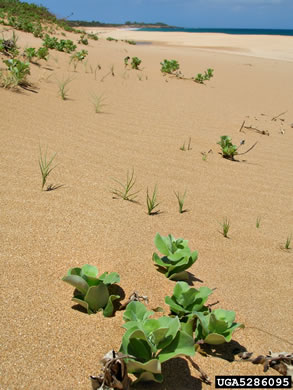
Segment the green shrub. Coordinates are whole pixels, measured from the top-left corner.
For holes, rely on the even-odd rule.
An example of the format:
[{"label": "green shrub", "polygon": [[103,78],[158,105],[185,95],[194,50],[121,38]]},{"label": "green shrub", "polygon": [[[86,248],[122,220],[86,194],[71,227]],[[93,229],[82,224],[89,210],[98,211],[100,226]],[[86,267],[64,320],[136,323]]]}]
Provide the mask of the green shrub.
[{"label": "green shrub", "polygon": [[166,73],[171,74],[178,70],[179,70],[179,63],[175,60],[165,60],[159,64],[161,64],[161,71],[162,73]]},{"label": "green shrub", "polygon": [[157,233],[155,237],[155,244],[157,248],[164,256],[160,258],[157,253],[153,253],[153,260],[166,277],[172,280],[188,280],[188,274],[185,270],[189,268],[194,264],[197,259],[198,255],[197,251],[192,252],[188,246],[188,241],[180,238],[176,240],[170,233],[168,237],[164,237]]},{"label": "green shrub", "polygon": [[142,61],[137,57],[132,57],[132,60],[131,65],[132,69],[139,69],[139,65],[140,65]]},{"label": "green shrub", "polygon": [[105,317],[113,316],[114,309],[113,302],[118,299],[120,299],[120,295],[111,294],[111,289],[110,285],[117,283],[119,283],[120,279],[119,275],[114,272],[108,274],[108,272],[103,273],[98,279],[97,277],[98,273],[98,269],[94,266],[86,264],[81,268],[70,268],[66,276],[61,279],[74,287],[75,287],[74,294],[72,301],[76,302],[87,310],[88,314],[92,314],[102,310]]},{"label": "green shrub", "polygon": [[134,357],[126,360],[127,367],[127,371],[133,374],[137,378],[136,382],[143,381],[153,381],[161,383],[164,380],[161,372],[161,364],[169,360],[178,356],[194,356],[196,348],[192,335],[192,331],[183,330],[178,317],[172,318],[165,316],[154,319],[148,318],[155,313],[148,311],[142,303],[138,302],[131,302],[128,305],[123,317],[125,323],[123,327],[127,330],[122,339],[120,350],[123,354],[130,355]]}]

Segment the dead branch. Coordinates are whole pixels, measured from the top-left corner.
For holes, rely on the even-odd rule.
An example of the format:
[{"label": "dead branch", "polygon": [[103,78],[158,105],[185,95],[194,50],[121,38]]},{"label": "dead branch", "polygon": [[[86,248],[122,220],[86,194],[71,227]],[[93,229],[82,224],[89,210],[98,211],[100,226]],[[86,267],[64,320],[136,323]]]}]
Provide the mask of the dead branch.
[{"label": "dead branch", "polygon": [[251,130],[256,132],[260,134],[269,136],[270,135],[268,131],[266,130],[260,130],[251,126],[244,126],[245,129]]},{"label": "dead branch", "polygon": [[246,151],[242,153],[237,153],[238,157],[239,155],[243,155],[249,152],[250,151],[256,146],[257,142],[254,142],[256,143],[251,146],[253,147],[251,147]]},{"label": "dead branch", "polygon": [[245,124],[245,120],[244,120],[239,130],[239,132],[242,132],[243,128]]},{"label": "dead branch", "polygon": [[119,352],[117,354],[113,349],[105,355],[101,361],[103,363],[102,372],[97,376],[90,376],[91,381],[93,390],[104,390],[107,388],[123,390],[129,390],[130,380],[127,373],[127,368],[126,364],[123,359],[128,358],[134,358],[130,355],[125,355]]},{"label": "dead branch", "polygon": [[274,121],[281,116],[287,113],[288,111],[287,109],[286,111],[279,114],[271,119],[273,121]]},{"label": "dead branch", "polygon": [[244,352],[244,353],[238,355],[241,359],[242,362],[243,360],[252,362],[254,364],[262,364],[264,368],[264,372],[267,372],[270,367],[276,370],[283,375],[287,375],[291,376],[293,382],[293,353],[284,352],[276,353],[269,351],[269,354],[265,356],[264,355],[260,355],[255,358],[251,358],[253,353]]},{"label": "dead branch", "polygon": [[187,360],[190,362],[194,369],[195,368],[200,374],[200,379],[205,383],[209,385],[211,385],[212,382],[211,381],[207,374],[194,362],[190,356],[186,356]]},{"label": "dead branch", "polygon": [[124,310],[130,302],[135,301],[145,301],[147,304],[149,301],[147,296],[139,295],[135,290],[129,297],[126,303],[122,304],[119,308],[119,310]]}]

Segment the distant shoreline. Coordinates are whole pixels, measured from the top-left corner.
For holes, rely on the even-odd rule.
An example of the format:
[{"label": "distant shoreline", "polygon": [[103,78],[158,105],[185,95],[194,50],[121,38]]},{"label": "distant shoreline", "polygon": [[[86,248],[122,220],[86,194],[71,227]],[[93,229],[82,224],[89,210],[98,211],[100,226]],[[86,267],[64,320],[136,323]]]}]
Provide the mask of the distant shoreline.
[{"label": "distant shoreline", "polygon": [[157,28],[149,27],[137,28],[138,31],[142,31],[171,32],[175,32],[198,33],[208,33],[236,35],[256,35],[289,36],[293,36],[293,29],[262,29],[240,28],[192,28],[170,27],[155,27]]}]

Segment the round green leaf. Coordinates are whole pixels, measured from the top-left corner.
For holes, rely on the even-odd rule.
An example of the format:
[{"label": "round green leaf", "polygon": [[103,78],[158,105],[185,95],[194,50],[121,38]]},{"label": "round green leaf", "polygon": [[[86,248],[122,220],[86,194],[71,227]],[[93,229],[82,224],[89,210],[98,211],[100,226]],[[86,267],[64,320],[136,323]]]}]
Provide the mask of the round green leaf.
[{"label": "round green leaf", "polygon": [[64,277],[63,276],[62,280],[67,283],[68,283],[74,287],[83,294],[85,295],[87,293],[89,286],[87,282],[81,277],[77,275],[69,275]]},{"label": "round green leaf", "polygon": [[101,309],[105,307],[108,301],[109,297],[109,293],[107,288],[104,284],[100,284],[97,286],[93,286],[89,288],[87,293],[84,299],[89,305],[89,308],[94,312],[96,312]]}]

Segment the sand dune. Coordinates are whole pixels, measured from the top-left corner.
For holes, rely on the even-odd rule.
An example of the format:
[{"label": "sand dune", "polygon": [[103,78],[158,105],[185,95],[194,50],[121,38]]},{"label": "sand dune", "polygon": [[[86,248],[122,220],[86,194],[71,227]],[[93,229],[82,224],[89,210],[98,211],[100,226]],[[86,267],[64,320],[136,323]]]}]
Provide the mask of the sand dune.
[{"label": "sand dune", "polygon": [[[244,348],[257,354],[292,350],[292,292],[292,252],[280,249],[293,230],[293,157],[292,60],[292,37],[234,37],[218,35],[186,35],[113,30],[108,34],[117,38],[153,41],[152,45],[129,45],[124,42],[90,41],[87,65],[79,65],[75,73],[69,65],[69,55],[52,51],[49,62],[30,66],[34,92],[22,89],[17,93],[1,88],[1,158],[0,162],[1,204],[1,333],[0,388],[4,390],[24,389],[85,390],[90,388],[89,375],[99,373],[99,359],[111,348],[118,349],[123,332],[121,311],[112,318],[104,318],[101,313],[89,316],[72,308],[72,288],[61,281],[69,268],[87,263],[96,265],[100,272],[115,271],[121,275],[121,285],[127,297],[135,290],[150,298],[149,308],[161,306],[168,312],[163,298],[172,293],[175,284],[156,271],[151,258],[155,248],[153,241],[156,233],[188,239],[191,249],[199,251],[199,258],[190,271],[198,279],[193,286],[216,288],[210,302],[220,301],[217,307],[236,311],[238,322],[243,322],[247,328],[235,333],[232,344],[226,347],[230,357],[238,350]],[[165,382],[161,385],[149,384],[148,389],[188,390],[215,388],[201,383],[198,373],[182,358],[167,363],[164,370]],[[214,356],[196,354],[195,360],[214,382],[214,375],[263,375],[262,367]],[[177,59],[184,75],[189,78],[209,68],[214,68],[214,77],[205,85],[162,75],[159,64],[164,58]],[[131,169],[135,170],[138,204],[112,198],[113,178],[123,181]],[[49,183],[63,185],[56,191],[42,192],[38,162],[40,145],[50,156],[56,153],[56,167],[48,178]],[[230,135],[236,144],[245,139],[244,151],[257,142],[256,148],[233,162],[222,158],[218,144],[221,135]],[[161,213],[152,217],[146,214],[146,189],[157,185]],[[126,55],[142,58],[141,71],[125,69],[123,60]],[[71,78],[67,101],[62,101],[58,95],[57,80]],[[20,46],[41,46],[41,40],[17,31]],[[179,214],[174,191],[185,191],[187,213]],[[104,98],[103,113],[96,114],[91,99],[93,93]],[[229,239],[222,237],[220,222],[227,216],[231,223]],[[269,137],[250,129],[238,132],[244,119],[247,126],[269,132]],[[183,152],[179,147],[190,138],[192,150]],[[211,149],[206,162],[200,154]],[[255,222],[259,216],[261,222],[258,230]],[[271,119],[285,112],[276,122]],[[66,35],[77,41],[76,35]],[[268,375],[277,374],[270,369]]]}]

